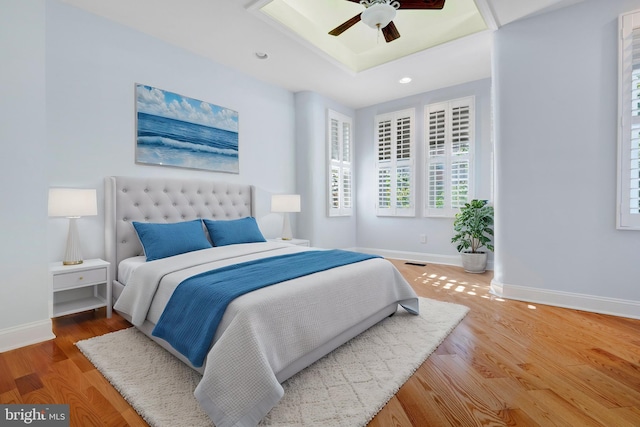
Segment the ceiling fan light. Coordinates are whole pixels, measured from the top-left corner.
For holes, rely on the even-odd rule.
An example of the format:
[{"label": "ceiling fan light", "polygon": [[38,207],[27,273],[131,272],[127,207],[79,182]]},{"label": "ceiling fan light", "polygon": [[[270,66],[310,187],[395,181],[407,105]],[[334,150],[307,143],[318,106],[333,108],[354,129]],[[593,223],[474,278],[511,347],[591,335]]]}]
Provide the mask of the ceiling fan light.
[{"label": "ceiling fan light", "polygon": [[380,28],[385,28],[395,17],[396,13],[396,9],[392,6],[386,3],[376,3],[364,10],[361,15],[362,22],[374,29]]}]

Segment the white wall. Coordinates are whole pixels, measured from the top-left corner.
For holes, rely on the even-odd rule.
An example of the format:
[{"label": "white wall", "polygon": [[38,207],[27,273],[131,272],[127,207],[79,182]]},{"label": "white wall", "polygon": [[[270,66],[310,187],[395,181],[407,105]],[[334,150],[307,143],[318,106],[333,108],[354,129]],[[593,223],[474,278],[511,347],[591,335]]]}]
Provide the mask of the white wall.
[{"label": "white wall", "polygon": [[[294,130],[294,98],[291,92],[256,80],[234,70],[86,12],[55,1],[47,4],[46,55],[46,78],[47,136],[51,156],[47,165],[50,186],[78,186],[98,189],[99,216],[79,219],[78,226],[84,244],[83,253],[85,258],[102,257],[104,244],[102,207],[103,177],[113,175],[192,177],[200,179],[215,179],[254,184],[258,191],[258,208],[256,214],[267,237],[276,237],[281,230],[281,216],[270,213],[270,194],[295,191]],[[135,164],[135,83],[142,83],[239,111],[239,140],[240,174],[232,174]],[[67,223],[65,219],[50,219],[49,257],[51,261],[62,259],[66,239]]]},{"label": "white wall", "polygon": [[580,4],[505,26],[495,33],[494,74],[496,117],[496,231],[495,286],[504,296],[640,317],[640,232],[616,230],[617,88],[618,14],[640,7],[639,0],[588,0]]},{"label": "white wall", "polygon": [[[425,93],[358,110],[356,114],[356,142],[357,164],[356,175],[358,184],[357,203],[357,244],[359,248],[374,251],[381,254],[415,260],[460,265],[460,259],[455,247],[450,241],[453,235],[453,219],[437,218],[427,218],[423,216],[424,196],[424,167],[421,160],[424,152],[424,105],[475,95],[476,123],[475,177],[477,184],[475,198],[491,199],[491,170],[492,152],[491,129],[491,79],[481,80]],[[375,209],[377,194],[377,182],[375,172],[375,115],[401,110],[415,107],[416,165],[415,185],[416,191],[416,216],[408,218],[380,217],[376,216]],[[427,244],[420,243],[420,234],[426,234]]]},{"label": "white wall", "polygon": [[47,162],[45,95],[45,2],[41,0],[22,2],[10,0],[0,0],[0,94],[0,143],[3,153],[0,159],[0,350],[43,340],[52,337],[47,304],[48,275],[47,270],[47,186],[46,166]]},{"label": "white wall", "polygon": [[[328,191],[327,150],[327,110],[331,109],[354,119],[355,115],[354,111],[313,92],[300,92],[295,95],[296,103],[296,129],[297,191],[301,192],[302,213],[294,214],[297,218],[297,236],[311,240],[312,246],[330,248],[351,248],[356,246],[356,218],[355,214],[349,217],[331,217],[327,216]],[[357,163],[358,155],[357,150],[354,154]],[[357,192],[357,181],[353,185]]]}]

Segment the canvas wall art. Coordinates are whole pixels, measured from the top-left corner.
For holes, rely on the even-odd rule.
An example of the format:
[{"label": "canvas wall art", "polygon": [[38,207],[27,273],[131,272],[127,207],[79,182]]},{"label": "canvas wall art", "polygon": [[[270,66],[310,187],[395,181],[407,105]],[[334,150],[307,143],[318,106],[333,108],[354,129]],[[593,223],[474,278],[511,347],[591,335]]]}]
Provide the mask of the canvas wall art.
[{"label": "canvas wall art", "polygon": [[137,120],[136,163],[170,166],[233,173],[239,173],[238,128],[238,112],[233,110],[146,85],[136,84],[136,114]]}]

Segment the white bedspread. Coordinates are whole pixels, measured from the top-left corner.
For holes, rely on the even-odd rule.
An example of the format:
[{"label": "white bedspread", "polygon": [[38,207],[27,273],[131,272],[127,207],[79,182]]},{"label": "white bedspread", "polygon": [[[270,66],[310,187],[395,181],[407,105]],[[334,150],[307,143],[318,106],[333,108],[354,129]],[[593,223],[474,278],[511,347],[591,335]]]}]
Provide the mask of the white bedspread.
[{"label": "white bedspread", "polygon": [[[396,301],[411,312],[418,312],[417,295],[391,263],[383,259],[372,259],[285,282],[257,290],[236,299],[229,305],[222,319],[205,363],[203,377],[194,394],[217,427],[238,426],[255,426],[282,397],[283,390],[279,382],[287,379],[279,376],[290,365],[341,333]],[[212,248],[145,263],[134,271],[114,308],[130,316],[134,325],[139,326],[146,320],[156,323],[176,286],[186,278],[204,271],[244,261],[306,250],[310,248],[270,242]]]}]

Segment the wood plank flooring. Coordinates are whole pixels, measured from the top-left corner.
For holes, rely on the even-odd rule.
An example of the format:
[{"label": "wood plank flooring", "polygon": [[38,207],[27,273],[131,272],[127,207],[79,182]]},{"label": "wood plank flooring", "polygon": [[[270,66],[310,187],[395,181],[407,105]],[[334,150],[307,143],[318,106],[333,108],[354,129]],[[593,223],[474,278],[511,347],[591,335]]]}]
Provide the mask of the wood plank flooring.
[{"label": "wood plank flooring", "polygon": [[[640,426],[640,321],[496,298],[488,293],[491,272],[478,275],[465,273],[461,268],[431,264],[424,267],[408,265],[392,260],[420,296],[467,305],[471,310],[467,316],[370,423],[370,427],[479,426]],[[102,310],[53,319],[56,339],[0,354],[0,403],[70,403],[72,426],[147,426],[145,422],[77,349],[74,343],[80,340],[128,327],[129,323],[116,314],[107,320]]]}]

